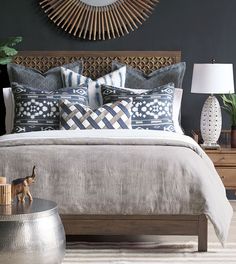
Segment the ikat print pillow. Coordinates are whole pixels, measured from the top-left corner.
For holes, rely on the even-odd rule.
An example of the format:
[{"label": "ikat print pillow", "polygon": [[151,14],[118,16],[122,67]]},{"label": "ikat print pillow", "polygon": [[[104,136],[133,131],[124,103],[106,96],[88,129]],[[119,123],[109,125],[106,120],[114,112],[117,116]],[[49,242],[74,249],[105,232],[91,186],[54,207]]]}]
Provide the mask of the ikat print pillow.
[{"label": "ikat print pillow", "polygon": [[102,104],[101,89],[101,85],[104,84],[122,87],[124,87],[125,83],[126,71],[126,66],[123,66],[123,67],[95,80],[93,80],[89,78],[70,70],[63,67],[61,69],[62,77],[64,84],[65,87],[77,87],[81,85],[86,85],[88,88],[89,102],[90,108],[95,109],[101,106]]},{"label": "ikat print pillow", "polygon": [[71,102],[68,100],[60,100],[59,106],[60,108],[60,130],[71,130],[94,129],[131,129],[131,115],[132,99],[127,99],[112,103],[108,103],[97,109],[93,111],[90,107],[83,106],[83,105]]},{"label": "ikat print pillow", "polygon": [[186,63],[182,62],[165,67],[159,69],[155,71],[154,71],[148,75],[144,74],[143,71],[133,68],[125,64],[121,63],[117,61],[113,61],[112,64],[112,70],[116,70],[126,65],[127,69],[126,76],[125,88],[126,87],[137,89],[151,89],[170,83],[174,83],[175,87],[182,88],[182,85],[185,72],[186,68]]},{"label": "ikat print pillow", "polygon": [[175,129],[173,119],[173,107],[174,89],[174,85],[175,84],[171,83],[166,85],[156,88],[152,90],[143,90],[124,88],[108,86],[109,85],[103,85],[101,89],[104,103],[111,103],[120,100],[124,100],[128,98],[133,98],[132,111],[132,129],[140,129],[163,130],[173,132],[175,132]]},{"label": "ikat print pillow", "polygon": [[[44,73],[35,69],[30,68],[20,65],[12,63],[11,63],[7,66],[9,78],[11,83],[15,82],[20,84],[29,86],[29,87],[38,89],[40,86],[40,89],[48,91],[51,91],[63,88],[63,84],[61,76],[61,69],[60,67],[56,67],[51,69]],[[83,68],[82,61],[77,61],[69,64],[63,65],[64,68],[72,70],[77,73],[82,73]]]},{"label": "ikat print pillow", "polygon": [[15,103],[15,115],[13,133],[19,133],[36,131],[55,130],[59,129],[59,99],[68,99],[72,102],[76,103],[80,103],[82,105],[88,105],[87,87],[71,88],[73,87],[60,89],[56,91],[44,91],[40,89],[36,89],[14,83],[12,83],[12,89],[14,97]]}]

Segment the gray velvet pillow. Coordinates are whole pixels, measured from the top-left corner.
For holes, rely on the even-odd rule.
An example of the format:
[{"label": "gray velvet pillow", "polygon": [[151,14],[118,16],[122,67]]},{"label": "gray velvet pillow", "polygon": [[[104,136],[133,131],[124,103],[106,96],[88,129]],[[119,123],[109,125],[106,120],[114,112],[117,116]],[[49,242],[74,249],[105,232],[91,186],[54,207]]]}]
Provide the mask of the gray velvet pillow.
[{"label": "gray velvet pillow", "polygon": [[186,68],[186,63],[182,62],[165,67],[159,69],[153,72],[148,75],[144,74],[142,71],[133,68],[117,61],[113,61],[112,64],[112,70],[116,70],[125,65],[127,66],[126,77],[125,87],[136,89],[151,89],[170,83],[174,83],[175,87],[180,88],[182,88],[182,84]]},{"label": "gray velvet pillow", "polygon": [[[26,85],[31,87],[32,88],[36,88],[40,87],[40,89],[47,91],[52,91],[63,88],[63,84],[61,74],[61,67],[56,67],[51,69],[44,73],[41,72],[35,69],[25,67],[25,66],[20,65],[12,63],[11,63],[7,65],[8,71],[8,73],[10,81],[12,84],[14,82],[22,85]],[[78,61],[65,65],[63,65],[63,67],[69,69],[78,73],[82,73],[83,68],[82,65],[82,61]]]}]

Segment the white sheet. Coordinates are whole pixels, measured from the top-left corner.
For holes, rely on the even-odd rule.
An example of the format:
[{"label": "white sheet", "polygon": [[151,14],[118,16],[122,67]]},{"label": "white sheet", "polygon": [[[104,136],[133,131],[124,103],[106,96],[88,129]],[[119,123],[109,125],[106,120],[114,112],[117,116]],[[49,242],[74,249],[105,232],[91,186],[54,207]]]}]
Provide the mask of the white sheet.
[{"label": "white sheet", "polygon": [[5,143],[9,142],[13,140],[19,140],[24,139],[28,140],[33,139],[60,139],[77,139],[79,140],[87,138],[92,139],[108,139],[106,140],[117,138],[117,139],[126,140],[130,139],[132,141],[138,142],[139,139],[142,139],[142,144],[147,144],[156,140],[170,140],[188,143],[191,144],[200,155],[204,155],[205,153],[201,148],[191,137],[177,133],[173,133],[165,131],[147,130],[116,130],[104,129],[100,130],[92,129],[90,130],[72,130],[74,131],[66,130],[39,131],[35,132],[19,133],[4,135],[0,137],[0,144],[4,142]]},{"label": "white sheet", "polygon": [[9,88],[3,88],[3,95],[6,111],[5,124],[6,132],[7,134],[11,133],[11,132],[13,128],[14,116],[14,100],[12,92],[12,88],[8,87]]}]

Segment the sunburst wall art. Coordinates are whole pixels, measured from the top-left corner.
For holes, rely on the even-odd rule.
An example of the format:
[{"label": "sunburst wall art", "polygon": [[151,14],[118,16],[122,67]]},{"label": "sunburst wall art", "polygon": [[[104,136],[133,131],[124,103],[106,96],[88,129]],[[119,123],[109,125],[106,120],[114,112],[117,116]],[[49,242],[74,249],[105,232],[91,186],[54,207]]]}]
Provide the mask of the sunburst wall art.
[{"label": "sunburst wall art", "polygon": [[48,16],[55,24],[74,36],[80,38],[92,40],[102,40],[116,38],[122,36],[136,29],[148,18],[159,1],[160,0],[39,0],[40,5]]}]

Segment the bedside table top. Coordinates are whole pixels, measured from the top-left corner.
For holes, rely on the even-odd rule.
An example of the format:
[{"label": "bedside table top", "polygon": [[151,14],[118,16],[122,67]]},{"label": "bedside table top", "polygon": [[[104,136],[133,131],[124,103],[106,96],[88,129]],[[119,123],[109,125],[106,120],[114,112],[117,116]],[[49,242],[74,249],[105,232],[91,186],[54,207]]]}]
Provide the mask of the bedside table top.
[{"label": "bedside table top", "polygon": [[210,154],[212,153],[216,153],[220,154],[223,153],[221,154],[225,153],[236,154],[236,148],[226,147],[222,147],[219,149],[214,149],[216,150],[208,149],[203,149],[205,152]]}]

